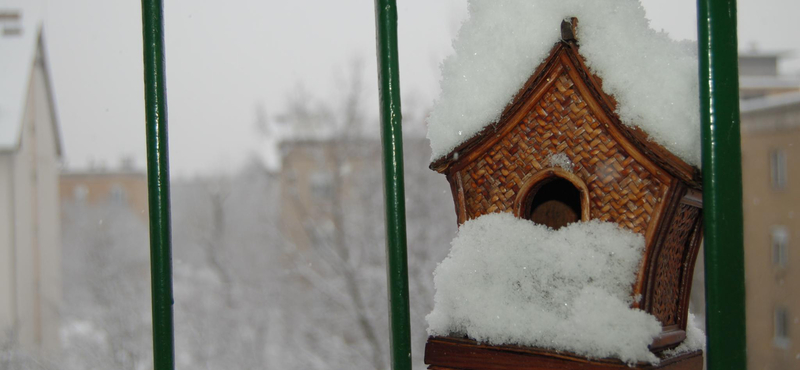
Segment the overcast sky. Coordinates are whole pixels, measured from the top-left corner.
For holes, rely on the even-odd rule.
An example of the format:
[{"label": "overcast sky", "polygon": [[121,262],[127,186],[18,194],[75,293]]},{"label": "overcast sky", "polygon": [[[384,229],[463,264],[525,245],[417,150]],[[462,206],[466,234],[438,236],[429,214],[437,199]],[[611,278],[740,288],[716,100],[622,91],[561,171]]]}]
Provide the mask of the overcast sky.
[{"label": "overcast sky", "polygon": [[[286,94],[301,85],[318,98],[337,98],[337,85],[354,59],[363,61],[365,86],[376,93],[367,103],[374,110],[377,105],[373,0],[290,1],[241,0],[224,2],[189,0],[165,0],[165,10],[170,158],[173,175],[186,176],[236,169],[260,146],[254,126],[256,106],[261,104],[269,116],[281,112]],[[92,163],[115,167],[123,156],[132,156],[141,168],[145,162],[140,3],[136,1],[84,0],[49,0],[44,3],[46,39],[68,167],[81,169]],[[438,93],[438,63],[450,50],[450,42],[466,12],[466,0],[399,0],[401,87],[405,101],[411,96],[427,105]],[[739,5],[740,49],[756,45],[763,50],[800,50],[800,30],[794,18],[800,13],[800,0],[740,0]],[[666,30],[675,39],[696,39],[694,0],[642,0],[653,28]],[[800,74],[798,57],[781,66],[786,73]],[[13,0],[0,0],[5,5]]]}]

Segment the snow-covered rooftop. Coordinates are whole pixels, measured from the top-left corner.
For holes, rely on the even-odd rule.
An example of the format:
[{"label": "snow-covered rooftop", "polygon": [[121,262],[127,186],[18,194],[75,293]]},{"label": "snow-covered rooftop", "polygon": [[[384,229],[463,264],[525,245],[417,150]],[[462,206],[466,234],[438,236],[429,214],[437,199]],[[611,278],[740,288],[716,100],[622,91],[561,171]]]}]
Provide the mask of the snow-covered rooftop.
[{"label": "snow-covered rooftop", "polygon": [[[0,22],[0,151],[14,149],[18,144],[28,83],[36,54],[37,40],[40,28],[40,19],[37,7],[23,1],[16,7],[9,8],[5,6],[0,7],[0,13],[8,14],[14,12],[18,12],[19,16],[18,20],[7,19]],[[19,30],[19,32],[6,32],[5,28]]]},{"label": "snow-covered rooftop", "polygon": [[790,50],[777,49],[767,50],[763,50],[756,47],[755,48],[741,49],[738,53],[739,57],[762,57],[769,58],[788,57],[794,55],[794,51]]},{"label": "snow-covered rooftop", "polygon": [[603,79],[603,88],[618,101],[617,112],[624,124],[638,126],[654,140],[690,164],[698,166],[700,162],[700,127],[696,44],[688,41],[673,41],[664,33],[651,29],[639,0],[469,0],[470,18],[463,23],[453,44],[455,53],[442,62],[441,93],[433,108],[428,121],[433,160],[441,158],[491,124],[497,122],[503,110],[559,40],[561,19],[577,16],[580,51],[592,71]]},{"label": "snow-covered rooftop", "polygon": [[739,79],[740,89],[796,89],[800,90],[800,77],[788,76],[740,76]]},{"label": "snow-covered rooftop", "polygon": [[744,100],[740,102],[740,111],[743,113],[750,113],[763,110],[787,107],[794,105],[800,105],[800,92],[794,92],[790,93],[786,93],[766,96],[752,99]]}]

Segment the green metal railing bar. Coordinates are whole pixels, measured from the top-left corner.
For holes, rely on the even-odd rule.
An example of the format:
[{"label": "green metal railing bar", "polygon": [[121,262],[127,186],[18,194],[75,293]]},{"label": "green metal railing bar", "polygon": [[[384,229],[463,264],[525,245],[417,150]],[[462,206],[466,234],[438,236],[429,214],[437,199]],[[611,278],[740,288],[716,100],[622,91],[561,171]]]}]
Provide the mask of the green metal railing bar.
[{"label": "green metal railing bar", "polygon": [[150,235],[151,281],[154,370],[173,370],[174,366],[173,312],[171,245],[170,200],[167,135],[167,111],[164,54],[163,11],[161,0],[142,0],[143,38],[146,126]]},{"label": "green metal railing bar", "polygon": [[387,270],[391,356],[391,365],[393,370],[411,370],[410,324],[405,207],[403,168],[402,122],[400,96],[397,31],[397,9],[395,0],[375,0],[377,51],[383,157],[386,235]]},{"label": "green metal railing bar", "polygon": [[705,274],[707,313],[706,317],[707,339],[707,365],[709,370],[746,369],[745,300],[742,197],[742,181],[738,83],[738,58],[736,0],[698,0],[698,43],[703,149],[705,244]]}]

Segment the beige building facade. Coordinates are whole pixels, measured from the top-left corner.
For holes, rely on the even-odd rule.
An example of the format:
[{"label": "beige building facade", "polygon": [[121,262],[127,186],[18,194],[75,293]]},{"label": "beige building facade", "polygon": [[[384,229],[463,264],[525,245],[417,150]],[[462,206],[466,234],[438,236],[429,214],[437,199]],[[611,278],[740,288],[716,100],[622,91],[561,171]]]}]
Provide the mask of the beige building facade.
[{"label": "beige building facade", "polygon": [[800,369],[800,252],[797,247],[800,241],[800,93],[789,93],[742,101],[742,144],[744,231],[746,282],[748,368],[753,370],[770,369]]},{"label": "beige building facade", "polygon": [[137,170],[129,166],[124,165],[117,169],[110,170],[100,169],[93,169],[81,171],[65,171],[61,174],[59,191],[61,201],[89,205],[112,204],[124,205],[145,222],[148,220],[148,208],[147,177],[144,171]]},{"label": "beige building facade", "polygon": [[0,207],[0,338],[30,351],[53,353],[59,349],[59,310],[61,299],[61,260],[58,188],[58,176],[61,154],[60,138],[51,87],[40,28],[33,22],[26,21],[23,13],[0,11],[0,87]]},{"label": "beige building facade", "polygon": [[301,251],[328,243],[332,240],[339,240],[335,233],[343,231],[343,209],[356,201],[360,201],[358,192],[357,173],[366,169],[380,170],[371,165],[376,164],[380,154],[377,140],[349,139],[314,139],[284,140],[279,145],[281,156],[281,169],[279,173],[280,191],[280,226],[288,242]]}]

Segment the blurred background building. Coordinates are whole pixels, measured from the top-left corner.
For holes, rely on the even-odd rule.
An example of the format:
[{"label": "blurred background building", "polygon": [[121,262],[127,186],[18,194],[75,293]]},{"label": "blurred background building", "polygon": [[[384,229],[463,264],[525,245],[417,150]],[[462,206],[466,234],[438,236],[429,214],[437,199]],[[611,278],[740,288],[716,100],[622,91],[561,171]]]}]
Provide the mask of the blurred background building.
[{"label": "blurred background building", "polygon": [[377,186],[377,183],[364,184],[363,171],[380,172],[375,160],[380,154],[379,142],[373,139],[345,138],[330,137],[318,139],[296,139],[288,138],[280,142],[282,164],[279,173],[281,197],[280,203],[281,217],[281,229],[288,241],[300,250],[307,250],[312,247],[320,247],[341,240],[341,236],[336,236],[337,230],[342,231],[342,205],[363,201],[365,185]]},{"label": "blurred background building", "polygon": [[13,343],[33,353],[55,353],[59,348],[59,310],[61,299],[61,260],[58,185],[59,164],[62,153],[58,124],[39,20],[17,11],[0,9],[0,120],[0,343]]},{"label": "blurred background building", "polygon": [[96,167],[85,170],[65,170],[61,173],[59,190],[61,201],[87,204],[96,206],[107,202],[126,206],[130,212],[137,215],[146,223],[148,219],[147,176],[145,171],[134,167],[131,159],[124,159],[118,168]]},{"label": "blurred background building", "polygon": [[779,74],[778,61],[788,53],[766,53],[752,50],[740,54],[741,119],[745,261],[746,266],[747,352],[749,369],[797,369],[800,364],[800,328],[798,317],[800,313],[800,270],[800,252],[792,248],[800,238],[800,195],[798,184],[800,169],[800,79]]},{"label": "blurred background building", "polygon": [[739,53],[740,94],[740,98],[745,100],[784,93],[797,92],[800,87],[800,76],[793,76],[783,75],[779,73],[779,64],[781,60],[791,55],[791,52],[778,52],[774,51],[770,52],[759,51],[758,47],[751,47],[751,49]]}]

